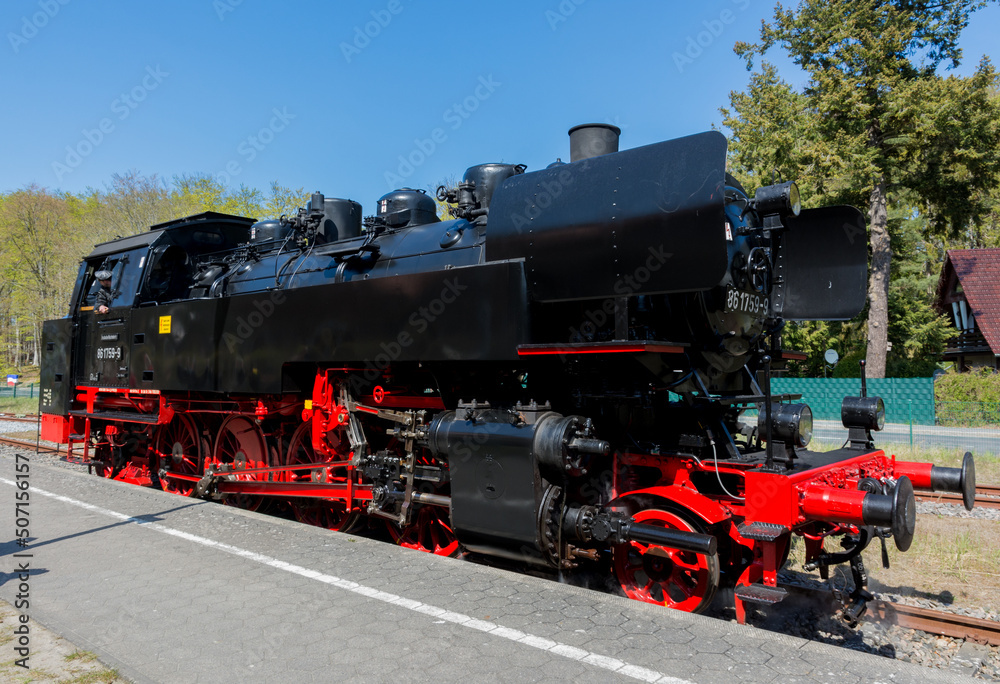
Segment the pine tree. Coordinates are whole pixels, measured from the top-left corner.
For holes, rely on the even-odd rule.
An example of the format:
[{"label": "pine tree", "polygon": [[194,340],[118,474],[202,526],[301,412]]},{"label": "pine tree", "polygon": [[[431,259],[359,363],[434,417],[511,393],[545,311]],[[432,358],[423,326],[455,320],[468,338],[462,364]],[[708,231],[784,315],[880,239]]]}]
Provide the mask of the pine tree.
[{"label": "pine tree", "polygon": [[979,222],[990,208],[989,198],[1000,168],[1000,103],[996,98],[997,73],[985,58],[972,78],[942,77],[938,68],[958,66],[961,56],[957,39],[974,11],[985,5],[985,0],[956,0],[946,3],[924,0],[804,0],[792,11],[777,5],[772,23],[764,23],[758,44],[737,43],[736,49],[752,70],[754,57],[780,45],[810,77],[801,94],[780,79],[774,67],[764,62],[745,93],[731,93],[732,112],[723,109],[726,124],[733,132],[733,166],[745,178],[767,179],[774,169],[802,183],[805,197],[841,201],[867,207],[870,225],[871,259],[867,329],[867,368],[872,377],[883,377],[886,371],[892,250],[889,221],[890,205],[905,195],[928,217],[932,230],[956,234]]}]

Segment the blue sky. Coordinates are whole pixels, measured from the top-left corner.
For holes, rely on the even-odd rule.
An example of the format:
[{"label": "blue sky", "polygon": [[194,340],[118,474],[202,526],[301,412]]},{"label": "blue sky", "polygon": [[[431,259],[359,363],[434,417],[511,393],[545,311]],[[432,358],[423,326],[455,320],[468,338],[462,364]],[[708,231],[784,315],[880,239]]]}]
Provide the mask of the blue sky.
[{"label": "blue sky", "polygon": [[[395,186],[430,187],[447,178],[460,178],[469,165],[498,161],[527,164],[533,170],[570,155],[566,129],[581,122],[612,122],[623,128],[623,149],[706,130],[720,123],[719,107],[727,104],[729,92],[745,88],[749,74],[731,49],[735,41],[757,39],[761,18],[770,18],[774,2],[759,0],[705,0],[699,3],[580,0],[436,3],[402,0],[331,2],[243,0],[184,0],[120,3],[73,0],[6,0],[0,7],[0,49],[5,99],[0,111],[0,192],[32,184],[73,192],[103,187],[114,173],[133,169],[169,180],[179,174],[209,173],[228,183],[266,189],[271,181],[359,201],[373,214],[376,199]],[[993,5],[975,15],[963,38],[965,75],[994,48],[1000,24],[1000,7]],[[794,66],[774,55],[786,79],[801,80]]]}]

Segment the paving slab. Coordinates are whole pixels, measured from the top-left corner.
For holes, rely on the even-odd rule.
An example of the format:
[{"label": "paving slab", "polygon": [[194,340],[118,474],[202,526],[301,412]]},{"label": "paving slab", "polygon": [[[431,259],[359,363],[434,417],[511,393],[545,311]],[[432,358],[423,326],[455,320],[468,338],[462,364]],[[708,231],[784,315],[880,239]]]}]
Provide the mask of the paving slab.
[{"label": "paving slab", "polygon": [[[19,488],[14,458],[0,455],[0,597],[14,604],[25,591],[17,564],[29,564],[26,614],[140,683],[393,681],[658,682],[669,684],[731,682],[968,682],[962,673],[933,670],[727,622],[674,611],[544,579],[408,550],[375,540],[327,531],[264,515],[115,482],[30,460],[26,490]],[[27,547],[15,543],[25,520],[31,535]],[[16,496],[28,491],[28,505],[18,512]],[[0,661],[13,657],[10,644],[0,646]]]}]

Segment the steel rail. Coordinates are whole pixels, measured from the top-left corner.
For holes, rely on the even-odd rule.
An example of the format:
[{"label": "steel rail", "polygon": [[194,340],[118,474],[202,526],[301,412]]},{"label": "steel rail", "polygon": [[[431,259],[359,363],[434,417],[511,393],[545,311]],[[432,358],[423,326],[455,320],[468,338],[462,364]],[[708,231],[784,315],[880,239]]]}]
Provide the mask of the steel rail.
[{"label": "steel rail", "polygon": [[12,414],[0,414],[0,421],[16,422],[20,422],[36,424],[38,421],[38,416],[16,416]]},{"label": "steel rail", "polygon": [[[915,492],[915,499],[919,501],[935,503],[944,503],[954,505],[963,505],[963,498],[961,493],[947,492]],[[996,495],[990,496],[978,495],[981,488],[977,486],[977,495],[975,499],[975,506],[981,508],[997,509],[1000,508],[1000,498],[996,498]]]},{"label": "steel rail", "polygon": [[[865,617],[883,623],[895,625],[905,629],[915,629],[931,634],[970,641],[981,644],[1000,645],[1000,621],[981,619],[949,612],[875,599],[868,602]],[[783,586],[796,594],[840,604],[828,588],[811,587],[788,584]]]},{"label": "steel rail", "polygon": [[982,644],[1000,645],[1000,622],[896,603],[881,601],[873,601],[868,604],[870,612],[877,620],[891,622],[906,629],[917,629],[928,633],[962,639]]},{"label": "steel rail", "polygon": [[17,447],[21,447],[30,449],[34,451],[37,448],[39,452],[52,453],[66,453],[66,450],[58,447],[52,447],[45,444],[37,444],[33,442],[11,438],[0,435],[0,444]]}]

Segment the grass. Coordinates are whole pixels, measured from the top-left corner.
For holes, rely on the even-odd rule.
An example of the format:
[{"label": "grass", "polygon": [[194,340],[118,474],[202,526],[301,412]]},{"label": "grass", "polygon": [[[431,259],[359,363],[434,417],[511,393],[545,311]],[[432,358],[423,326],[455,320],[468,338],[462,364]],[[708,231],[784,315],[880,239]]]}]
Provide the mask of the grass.
[{"label": "grass", "polygon": [[96,655],[88,651],[77,650],[63,657],[67,661],[74,661],[78,660],[81,662],[90,662],[96,659]]},{"label": "grass", "polygon": [[[98,661],[94,653],[79,649],[37,624],[32,625],[32,653],[30,657],[30,669],[26,670],[17,664],[18,655],[12,659],[0,661],[0,681],[5,683],[52,682],[56,684],[124,684],[124,681],[116,670],[108,668]],[[18,613],[8,604],[0,600],[0,646],[4,646],[4,651],[8,651],[14,628],[19,622]]]},{"label": "grass", "polygon": [[945,602],[950,598],[967,606],[1000,608],[1000,527],[993,521],[978,519],[966,519],[943,516],[921,515],[918,519],[916,534],[910,550],[903,555],[890,543],[890,570],[883,570],[880,565],[869,570],[871,578],[891,592],[908,588]]},{"label": "grass", "polygon": [[[891,539],[887,544],[890,566],[887,570],[881,566],[879,542],[875,540],[864,553],[871,588],[880,591],[935,600],[948,604],[953,603],[967,607],[1000,608],[1000,525],[990,520],[931,515],[919,515],[912,547],[905,553],[898,551]],[[799,537],[793,537],[793,546],[787,568],[801,572],[804,559],[804,545]],[[818,570],[809,574],[819,579]]]},{"label": "grass", "polygon": [[[890,569],[881,568],[879,543],[875,540],[864,553],[871,587],[880,591],[920,597],[966,606],[1000,609],[1000,524],[992,520],[933,515],[919,515],[912,547],[905,553],[898,551],[891,540],[887,542]],[[930,462],[940,466],[960,467],[965,450],[878,444],[886,453],[904,461]],[[976,455],[976,479],[979,484],[1000,484],[1000,457]],[[796,536],[788,567],[801,572],[805,545]],[[825,451],[839,448],[839,444],[810,444],[810,450]]]},{"label": "grass", "polygon": [[35,397],[24,396],[20,396],[20,391],[16,398],[4,395],[0,399],[0,412],[20,414],[34,414],[38,413],[39,399],[36,387]]},{"label": "grass", "polygon": [[72,678],[59,680],[58,684],[113,684],[120,681],[118,672],[113,669],[104,669],[84,673]]}]

